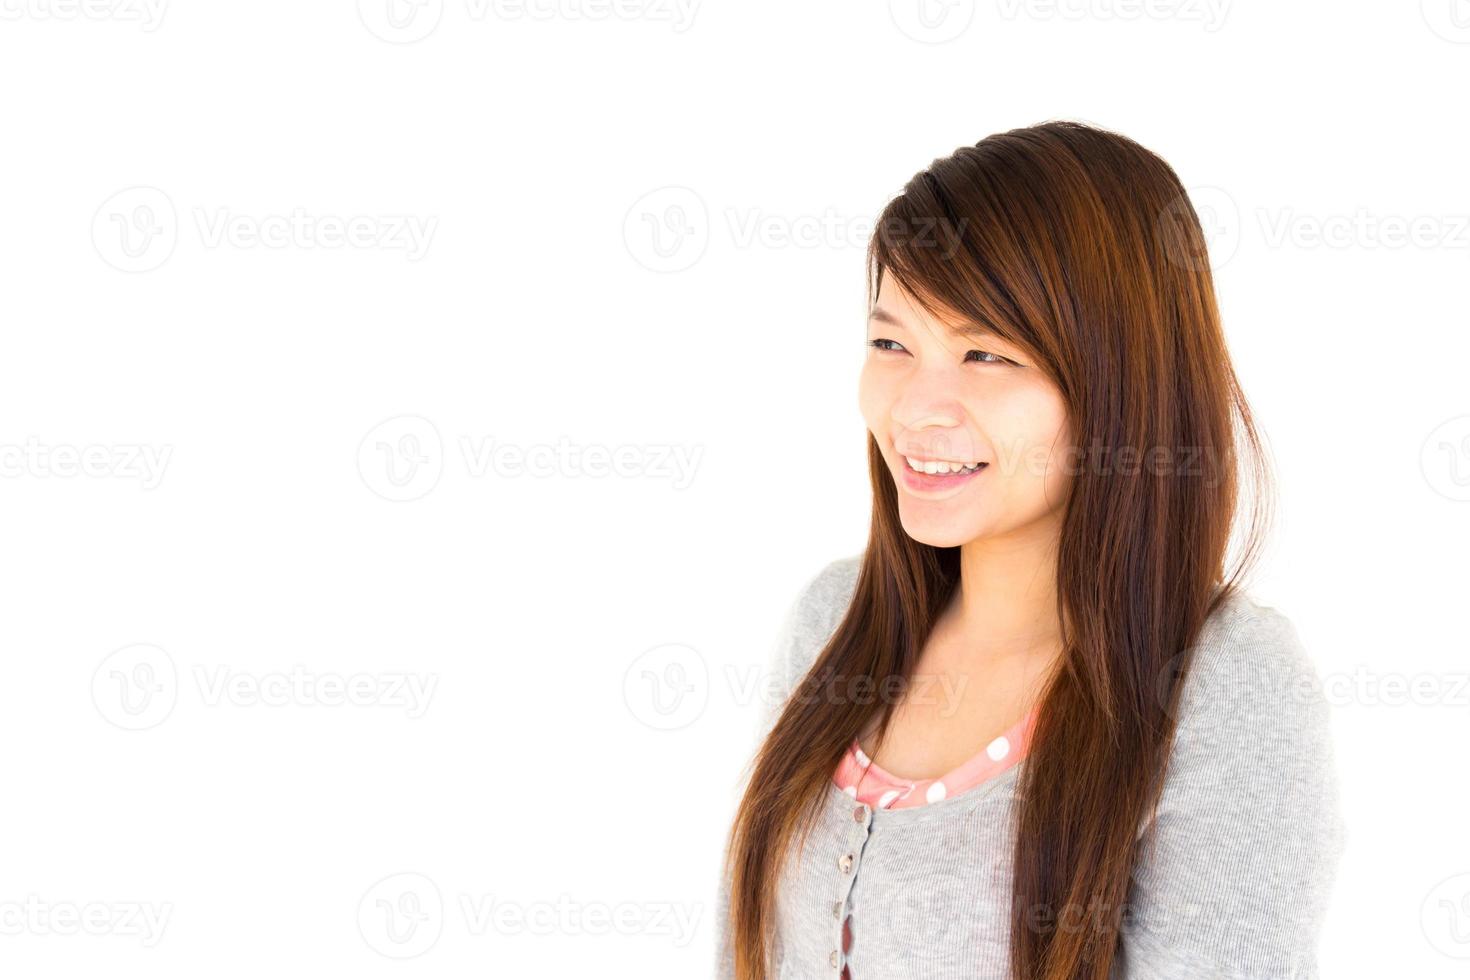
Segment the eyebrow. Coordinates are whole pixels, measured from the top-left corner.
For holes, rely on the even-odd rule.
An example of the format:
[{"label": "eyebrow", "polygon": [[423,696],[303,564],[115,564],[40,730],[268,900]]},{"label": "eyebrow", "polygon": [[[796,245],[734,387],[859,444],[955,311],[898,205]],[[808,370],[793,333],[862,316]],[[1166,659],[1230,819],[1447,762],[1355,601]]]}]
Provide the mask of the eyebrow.
[{"label": "eyebrow", "polygon": [[[983,324],[975,322],[967,322],[956,325],[949,325],[948,330],[952,336],[981,340],[995,340],[1006,342],[1004,338]],[[894,315],[881,307],[875,307],[870,312],[869,322],[885,323],[903,328],[907,326]]]}]

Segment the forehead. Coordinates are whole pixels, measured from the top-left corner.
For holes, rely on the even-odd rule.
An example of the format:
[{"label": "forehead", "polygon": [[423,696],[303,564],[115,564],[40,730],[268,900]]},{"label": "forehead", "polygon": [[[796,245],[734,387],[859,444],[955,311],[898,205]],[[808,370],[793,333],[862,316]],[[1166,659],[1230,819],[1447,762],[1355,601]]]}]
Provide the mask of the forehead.
[{"label": "forehead", "polygon": [[869,325],[885,325],[907,330],[912,330],[932,323],[937,325],[951,336],[957,338],[1004,342],[1004,338],[979,322],[954,319],[939,319],[912,302],[893,302],[891,298],[880,298],[870,311]]},{"label": "forehead", "polygon": [[870,325],[881,324],[910,330],[922,327],[943,332],[956,339],[983,340],[1005,343],[1005,338],[983,323],[955,314],[939,315],[929,311],[891,275],[884,275],[881,282],[878,295],[870,312]]}]

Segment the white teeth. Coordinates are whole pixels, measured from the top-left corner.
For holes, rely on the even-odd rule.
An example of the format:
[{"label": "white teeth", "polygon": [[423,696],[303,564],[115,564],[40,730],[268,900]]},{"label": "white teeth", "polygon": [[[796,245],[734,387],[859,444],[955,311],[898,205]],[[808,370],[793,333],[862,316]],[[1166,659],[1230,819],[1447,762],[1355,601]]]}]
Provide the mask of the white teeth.
[{"label": "white teeth", "polygon": [[961,464],[942,461],[922,461],[909,457],[905,457],[908,466],[915,471],[932,475],[942,475],[969,472],[979,468],[982,464],[978,463]]}]

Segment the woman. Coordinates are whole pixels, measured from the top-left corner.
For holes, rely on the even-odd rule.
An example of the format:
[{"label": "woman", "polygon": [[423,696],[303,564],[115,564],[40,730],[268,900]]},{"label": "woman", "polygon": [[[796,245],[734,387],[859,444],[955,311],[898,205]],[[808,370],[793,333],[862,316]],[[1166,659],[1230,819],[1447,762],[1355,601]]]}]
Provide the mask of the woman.
[{"label": "woman", "polygon": [[1171,167],[1132,140],[1082,124],[1056,122],[994,135],[931,164],[886,207],[870,244],[868,347],[860,388],[875,506],[866,550],[820,569],[790,609],[777,661],[788,696],[770,712],[729,839],[718,912],[720,976],[736,980],[787,977],[1061,980],[1316,977],[1316,942],[1344,841],[1325,698],[1290,620],[1240,587],[1263,535],[1265,508],[1250,507],[1249,535],[1227,577],[1226,552],[1237,517],[1237,445],[1258,488],[1268,477],[1258,438],[1224,344],[1200,223]]}]

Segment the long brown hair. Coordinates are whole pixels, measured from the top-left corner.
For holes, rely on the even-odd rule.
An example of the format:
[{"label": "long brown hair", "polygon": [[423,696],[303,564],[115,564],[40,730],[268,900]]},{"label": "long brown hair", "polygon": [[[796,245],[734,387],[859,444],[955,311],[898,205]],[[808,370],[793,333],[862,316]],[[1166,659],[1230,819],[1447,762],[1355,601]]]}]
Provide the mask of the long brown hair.
[{"label": "long brown hair", "polygon": [[[935,161],[909,181],[878,220],[867,254],[870,306],[886,273],[938,317],[980,322],[1031,355],[1064,397],[1076,451],[1057,555],[1058,619],[1063,628],[1063,656],[1040,697],[1038,718],[1015,784],[1016,841],[1010,935],[1013,980],[1104,980],[1109,976],[1142,828],[1160,798],[1186,651],[1206,620],[1255,562],[1270,514],[1270,468],[1224,343],[1200,220],[1171,166],[1130,138],[1079,123],[1058,121],[996,134]],[[959,582],[959,549],[918,544],[900,526],[893,479],[870,432],[867,449],[873,494],[871,529],[851,604],[798,690],[811,694],[788,699],[757,755],[724,852],[731,881],[730,922],[737,980],[767,980],[779,868],[813,825],[838,761],[877,711],[880,740],[897,705],[893,699],[815,697],[834,679],[867,677],[878,687],[908,680],[934,622]],[[1249,530],[1225,578],[1243,470],[1252,484]],[[1077,910],[1089,910],[1087,929],[1056,927]]]}]

